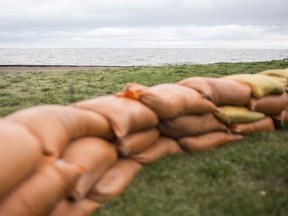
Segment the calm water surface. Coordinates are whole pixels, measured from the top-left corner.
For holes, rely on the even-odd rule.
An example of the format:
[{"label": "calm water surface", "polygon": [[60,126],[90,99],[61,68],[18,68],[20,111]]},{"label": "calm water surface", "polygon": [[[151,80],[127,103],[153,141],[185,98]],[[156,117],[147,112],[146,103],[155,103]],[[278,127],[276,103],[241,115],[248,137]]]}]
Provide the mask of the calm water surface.
[{"label": "calm water surface", "polygon": [[145,49],[140,48],[126,49],[122,49],[116,48],[112,49],[108,48],[104,49],[88,48],[59,48],[55,49],[37,48],[22,48],[0,48],[0,65],[75,65],[98,66],[157,66],[167,64],[191,64],[196,63],[201,64],[205,64],[221,62],[251,62],[262,61],[279,60],[288,58],[288,49],[206,49],[161,49],[157,48],[153,49],[149,48]]}]

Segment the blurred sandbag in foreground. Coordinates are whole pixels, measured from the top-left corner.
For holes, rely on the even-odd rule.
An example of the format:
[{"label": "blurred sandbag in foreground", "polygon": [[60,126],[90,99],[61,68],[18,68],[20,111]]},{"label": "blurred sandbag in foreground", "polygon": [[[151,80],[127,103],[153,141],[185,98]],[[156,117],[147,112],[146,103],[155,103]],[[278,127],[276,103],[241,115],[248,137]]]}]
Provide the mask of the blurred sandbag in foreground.
[{"label": "blurred sandbag in foreground", "polygon": [[95,182],[99,179],[104,172],[116,163],[117,159],[117,154],[115,146],[103,139],[94,137],[85,137],[74,141],[66,148],[61,156],[62,159],[67,162],[81,166],[85,169],[85,173],[83,173],[77,181],[72,194],[70,195],[76,200],[84,197],[92,187]]},{"label": "blurred sandbag in foreground", "polygon": [[39,140],[32,134],[23,126],[19,124],[12,123],[4,120],[0,120],[0,182],[0,201],[20,183],[29,176],[35,171],[42,160],[43,156],[42,146]]},{"label": "blurred sandbag in foreground", "polygon": [[156,114],[150,109],[144,105],[139,102],[132,99],[122,97],[108,96],[103,96],[97,98],[85,100],[72,104],[73,107],[76,107],[81,109],[88,110],[99,113],[106,117],[110,123],[116,135],[121,138],[130,133],[136,131],[148,129],[155,127],[158,123],[158,118]]}]

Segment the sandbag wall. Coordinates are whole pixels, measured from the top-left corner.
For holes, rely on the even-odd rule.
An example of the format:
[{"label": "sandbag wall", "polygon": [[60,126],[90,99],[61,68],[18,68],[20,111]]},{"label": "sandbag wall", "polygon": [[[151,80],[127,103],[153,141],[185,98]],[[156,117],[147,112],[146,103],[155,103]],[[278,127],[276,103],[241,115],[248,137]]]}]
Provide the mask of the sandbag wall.
[{"label": "sandbag wall", "polygon": [[243,139],[244,135],[257,131],[275,131],[275,123],[287,121],[288,96],[286,91],[288,78],[288,69],[264,71],[258,74],[248,74],[236,75],[220,78],[191,77],[174,84],[164,84],[148,87],[134,83],[127,84],[123,91],[113,96],[105,96],[78,102],[68,106],[52,105],[43,105],[19,111],[0,119],[0,215],[19,216],[41,216],[45,215],[58,216],[76,216],[89,215],[97,209],[104,203],[110,201],[121,194],[132,181],[144,165],[152,163],[165,156],[175,154],[181,154],[183,150],[194,151],[205,151],[224,144]]}]

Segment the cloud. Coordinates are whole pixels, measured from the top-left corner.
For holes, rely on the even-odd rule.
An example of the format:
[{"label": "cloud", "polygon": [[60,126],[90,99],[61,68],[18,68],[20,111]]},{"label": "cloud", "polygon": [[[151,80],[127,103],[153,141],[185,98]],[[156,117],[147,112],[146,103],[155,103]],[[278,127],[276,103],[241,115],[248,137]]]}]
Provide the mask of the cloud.
[{"label": "cloud", "polygon": [[73,46],[105,47],[140,46],[195,46],[199,44],[210,46],[225,44],[239,46],[260,46],[287,48],[288,5],[285,0],[205,0],[107,0],[103,1],[83,0],[12,0],[6,1],[2,0],[0,11],[0,46]]},{"label": "cloud", "polygon": [[253,48],[288,48],[288,27],[281,27],[249,26],[235,25],[223,25],[221,26],[184,26],[162,27],[133,27],[129,28],[109,27],[99,28],[91,30],[69,31],[23,31],[16,34],[13,32],[4,32],[0,33],[0,37],[2,42],[1,46],[9,47],[13,46],[40,47],[46,46],[47,47],[161,47],[208,47],[213,47],[217,48],[224,47]]}]

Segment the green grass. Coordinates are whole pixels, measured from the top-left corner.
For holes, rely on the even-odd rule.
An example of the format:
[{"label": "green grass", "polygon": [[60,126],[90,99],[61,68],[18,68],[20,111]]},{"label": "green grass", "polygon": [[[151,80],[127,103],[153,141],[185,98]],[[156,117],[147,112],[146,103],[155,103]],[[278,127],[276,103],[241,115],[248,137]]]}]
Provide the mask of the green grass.
[{"label": "green grass", "polygon": [[[279,215],[288,215],[288,136],[287,127],[272,133],[256,133],[248,136],[242,141],[228,144],[220,148],[201,153],[190,153],[164,158],[156,163],[145,167],[123,195],[106,205],[93,215],[97,216],[149,216],[153,215],[162,216],[196,216],[201,215],[210,216],[242,216],[259,215],[264,216]],[[253,73],[268,69],[288,68],[288,61],[273,61],[269,62],[247,63],[224,63],[205,65],[189,65],[154,67],[133,67],[114,69],[98,69],[55,72],[17,72],[9,73],[4,71],[0,72],[0,116],[4,116],[22,108],[43,104],[65,104],[102,95],[112,94],[122,89],[127,82],[137,82],[149,86],[161,83],[173,83],[190,76],[206,76],[219,77],[232,74],[247,73]]]}]

